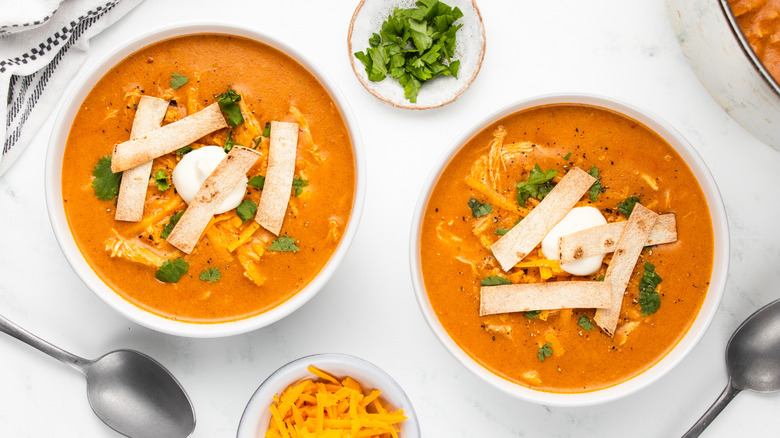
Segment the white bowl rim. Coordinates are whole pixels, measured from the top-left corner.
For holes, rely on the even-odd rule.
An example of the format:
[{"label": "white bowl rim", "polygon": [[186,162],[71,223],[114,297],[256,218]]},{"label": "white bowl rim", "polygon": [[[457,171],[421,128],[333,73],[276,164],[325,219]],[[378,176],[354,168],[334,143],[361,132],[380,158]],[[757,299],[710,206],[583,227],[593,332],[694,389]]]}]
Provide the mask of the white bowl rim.
[{"label": "white bowl rim", "polygon": [[[86,69],[82,69],[70,86],[54,124],[47,151],[45,170],[45,191],[48,214],[58,244],[73,269],[85,285],[110,306],[127,318],[143,326],[160,332],[178,336],[204,338],[231,336],[252,331],[271,324],[290,314],[308,302],[330,279],[345,256],[355,237],[361,217],[365,196],[365,160],[362,139],[353,110],[333,79],[307,55],[280,38],[242,25],[217,21],[184,21],[153,28],[108,51],[100,60]],[[64,147],[75,113],[96,82],[117,63],[137,50],[160,41],[179,36],[203,33],[217,33],[243,37],[269,45],[288,55],[313,75],[327,91],[340,110],[351,139],[355,166],[355,189],[350,217],[341,241],[330,259],[315,278],[299,292],[281,304],[261,314],[233,321],[213,323],[197,323],[178,321],[164,317],[143,309],[126,300],[104,283],[86,262],[71,233],[64,211],[61,188],[62,163]]]},{"label": "white bowl rim", "polygon": [[267,417],[266,413],[274,395],[278,394],[292,384],[310,374],[306,369],[311,365],[329,373],[328,367],[337,366],[354,370],[353,374],[347,374],[365,387],[364,383],[358,373],[371,376],[372,384],[376,383],[376,389],[382,390],[382,398],[392,403],[394,408],[402,408],[407,419],[403,423],[403,433],[402,438],[419,438],[420,434],[419,424],[416,413],[410,399],[398,382],[389,374],[378,366],[364,359],[352,355],[340,353],[321,353],[305,356],[294,360],[282,366],[266,378],[258,387],[250,398],[242,414],[237,431],[237,438],[256,438],[258,428],[266,422]]},{"label": "white bowl rim", "polygon": [[[489,114],[462,132],[444,152],[432,170],[419,196],[411,226],[409,250],[410,267],[414,292],[419,307],[430,329],[449,353],[468,370],[492,386],[510,395],[527,401],[550,406],[586,406],[609,402],[626,396],[642,389],[659,379],[673,368],[689,354],[704,335],[715,315],[725,290],[729,260],[729,236],[727,216],[721,196],[714,179],[700,155],[680,133],[657,115],[616,98],[580,92],[562,92],[537,96],[511,103]],[[467,141],[492,123],[506,116],[525,109],[552,104],[585,104],[608,109],[638,121],[666,140],[684,160],[696,177],[706,198],[713,226],[714,248],[713,270],[707,295],[698,315],[684,336],[670,352],[649,369],[626,381],[604,389],[582,393],[557,393],[535,390],[507,380],[489,371],[464,352],[452,339],[440,323],[427,299],[420,266],[420,235],[424,211],[435,184],[444,168]]]}]

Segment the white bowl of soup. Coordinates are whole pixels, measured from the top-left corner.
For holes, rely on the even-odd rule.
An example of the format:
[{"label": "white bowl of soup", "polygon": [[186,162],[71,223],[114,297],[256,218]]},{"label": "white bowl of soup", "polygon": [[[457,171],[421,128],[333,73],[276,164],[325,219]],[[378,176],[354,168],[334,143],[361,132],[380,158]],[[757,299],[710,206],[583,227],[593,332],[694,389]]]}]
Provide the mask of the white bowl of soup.
[{"label": "white bowl of soup", "polygon": [[[325,353],[302,357],[282,366],[265,380],[252,395],[243,413],[238,427],[237,438],[262,438],[270,430],[281,436],[280,428],[306,428],[310,432],[317,431],[318,405],[322,396],[311,397],[321,391],[325,392],[323,400],[332,397],[332,406],[321,406],[331,412],[327,416],[343,424],[336,427],[327,423],[325,419],[320,423],[323,430],[350,428],[352,419],[359,423],[363,420],[379,419],[382,424],[366,425],[358,429],[359,436],[394,436],[388,431],[393,430],[399,438],[419,438],[421,434],[418,420],[412,402],[399,384],[386,372],[375,364],[351,355],[335,353]],[[296,405],[296,412],[291,411],[291,405],[283,406],[285,400]],[[274,418],[271,410],[272,405],[277,409],[278,421]],[[351,402],[357,405],[353,415],[349,411]],[[385,434],[371,433],[381,431]],[[282,402],[276,403],[278,397]]]},{"label": "white bowl of soup", "polygon": [[[411,274],[418,304],[433,334],[462,365],[492,386],[519,398],[547,405],[585,405],[611,401],[645,387],[679,363],[701,338],[713,318],[724,291],[729,253],[728,229],[724,207],[715,182],[694,148],[673,128],[655,116],[626,103],[593,95],[563,94],[533,98],[505,107],[480,120],[455,140],[434,169],[419,199],[410,236]],[[561,224],[575,222],[579,228],[555,235],[559,248],[549,250],[544,239]],[[567,248],[597,260],[585,272],[571,267],[579,261]],[[577,230],[602,236],[583,241]],[[507,264],[503,244],[514,241]],[[661,228],[671,227],[675,233],[660,238]],[[611,239],[603,237],[608,229],[618,230]]]},{"label": "white bowl of soup", "polygon": [[[271,324],[302,306],[326,284],[345,255],[356,232],[364,197],[364,162],[361,140],[351,108],[333,81],[302,52],[256,30],[226,24],[186,24],[149,31],[112,50],[97,66],[79,76],[67,97],[52,133],[46,164],[46,191],[49,216],[62,251],[84,283],[109,305],[134,322],[168,334],[197,337],[213,337],[239,334]],[[240,205],[206,217],[209,222],[189,235],[196,245],[185,252],[167,241],[190,206],[179,195],[176,184],[196,184],[194,190],[203,190],[202,179],[216,174],[214,166],[229,162],[218,157],[240,151],[255,158],[249,170],[235,169],[246,187]],[[141,100],[162,102],[158,119],[144,138],[132,135],[147,146],[155,134],[177,147],[153,159],[150,173],[136,181],[142,196],[134,211],[141,216],[133,220],[117,220],[123,187],[111,168],[115,145],[129,144]],[[179,148],[168,126],[183,125],[211,109],[219,128]],[[254,218],[258,210],[275,216],[282,228],[273,231]],[[200,156],[179,178],[173,172],[185,158]],[[209,147],[218,158],[209,162],[198,150]],[[280,200],[271,207],[262,197],[280,194]],[[272,123],[290,128],[271,132]],[[286,163],[269,165],[269,156],[277,156],[275,163]]]}]

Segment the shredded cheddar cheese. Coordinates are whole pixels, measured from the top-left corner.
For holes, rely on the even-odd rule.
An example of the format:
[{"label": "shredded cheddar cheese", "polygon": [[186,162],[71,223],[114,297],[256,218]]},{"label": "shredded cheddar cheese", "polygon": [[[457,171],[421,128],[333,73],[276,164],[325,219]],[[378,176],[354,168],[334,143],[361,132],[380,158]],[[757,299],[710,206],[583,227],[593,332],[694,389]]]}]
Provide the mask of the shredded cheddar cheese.
[{"label": "shredded cheddar cheese", "polygon": [[302,438],[327,437],[340,438],[355,437],[398,438],[399,423],[406,419],[402,410],[390,411],[380,401],[381,390],[375,389],[365,391],[358,382],[347,376],[340,381],[333,375],[309,365],[308,370],[318,379],[307,379],[292,385],[275,397],[270,407],[271,419],[268,429],[265,434],[265,438]]}]

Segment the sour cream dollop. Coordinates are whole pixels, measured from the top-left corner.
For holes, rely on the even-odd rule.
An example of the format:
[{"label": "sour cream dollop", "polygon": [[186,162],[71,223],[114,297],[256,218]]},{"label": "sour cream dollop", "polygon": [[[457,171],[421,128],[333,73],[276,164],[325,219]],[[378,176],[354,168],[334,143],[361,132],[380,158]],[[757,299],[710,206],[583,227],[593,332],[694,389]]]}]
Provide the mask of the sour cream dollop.
[{"label": "sour cream dollop", "polygon": [[[205,146],[185,154],[172,172],[173,183],[178,193],[188,205],[192,202],[196,194],[207,178],[224,158],[227,154],[221,146]],[[220,214],[235,208],[242,202],[248,180],[244,175],[241,181],[236,185],[214,214]]]},{"label": "sour cream dollop", "polygon": [[[597,208],[587,206],[583,207],[574,207],[546,236],[542,242],[541,249],[546,258],[551,259],[558,260],[560,251],[559,242],[560,237],[593,227],[606,224],[607,222],[603,215]],[[593,274],[599,270],[603,261],[604,255],[597,255],[560,265],[563,270],[573,275],[583,276]]]}]

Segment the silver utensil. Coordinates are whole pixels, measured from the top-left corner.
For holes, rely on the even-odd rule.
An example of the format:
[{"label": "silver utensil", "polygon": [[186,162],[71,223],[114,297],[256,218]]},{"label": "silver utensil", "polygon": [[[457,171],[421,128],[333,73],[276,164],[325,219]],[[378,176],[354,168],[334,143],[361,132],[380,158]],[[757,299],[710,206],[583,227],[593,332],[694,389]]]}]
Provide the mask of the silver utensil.
[{"label": "silver utensil", "polygon": [[750,316],[736,329],[727,346],[726,359],[729,381],[727,386],[719,397],[698,421],[685,434],[682,438],[689,438],[698,437],[732,399],[740,392],[745,389],[760,392],[772,392],[780,390],[780,300],[776,300],[760,309]]},{"label": "silver utensil", "polygon": [[87,394],[90,405],[99,418],[117,432],[133,438],[181,438],[189,436],[195,428],[195,416],[193,407],[187,395],[176,379],[158,362],[139,352],[131,350],[115,350],[95,360],[89,360],[76,356],[37,337],[0,315],[0,330],[30,345],[81,372],[87,378]]}]

